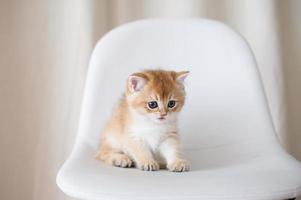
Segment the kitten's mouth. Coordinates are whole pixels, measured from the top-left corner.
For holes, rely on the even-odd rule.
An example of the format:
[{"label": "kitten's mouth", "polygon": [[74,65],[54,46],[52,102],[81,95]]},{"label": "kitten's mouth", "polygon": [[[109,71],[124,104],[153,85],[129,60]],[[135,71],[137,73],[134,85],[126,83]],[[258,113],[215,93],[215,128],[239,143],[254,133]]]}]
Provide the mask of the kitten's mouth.
[{"label": "kitten's mouth", "polygon": [[161,121],[165,120],[167,118],[163,117],[159,117],[158,119]]}]

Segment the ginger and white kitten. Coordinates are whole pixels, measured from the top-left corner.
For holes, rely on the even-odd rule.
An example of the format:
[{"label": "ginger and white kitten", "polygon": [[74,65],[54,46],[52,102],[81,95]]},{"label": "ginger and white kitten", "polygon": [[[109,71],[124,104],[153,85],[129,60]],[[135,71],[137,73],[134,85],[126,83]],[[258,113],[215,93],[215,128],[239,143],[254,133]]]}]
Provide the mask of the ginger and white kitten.
[{"label": "ginger and white kitten", "polygon": [[183,158],[177,125],[177,117],[184,104],[185,98],[185,92],[183,83],[189,72],[187,71],[179,72],[159,70],[148,70],[132,74],[128,79],[124,96],[104,128],[99,149],[95,157],[108,164],[120,167],[130,167],[134,165],[142,170],[159,170],[160,166],[164,165],[168,170],[177,172],[188,171],[190,168],[190,163]]}]

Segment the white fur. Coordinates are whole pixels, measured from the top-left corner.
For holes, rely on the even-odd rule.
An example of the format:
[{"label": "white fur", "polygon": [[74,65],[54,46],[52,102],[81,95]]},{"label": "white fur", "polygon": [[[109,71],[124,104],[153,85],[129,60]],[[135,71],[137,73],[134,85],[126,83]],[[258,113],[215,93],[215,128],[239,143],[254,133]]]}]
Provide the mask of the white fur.
[{"label": "white fur", "polygon": [[177,143],[174,138],[169,138],[165,140],[164,140],[159,147],[158,151],[159,151],[161,156],[164,158],[165,158],[167,164],[172,163],[177,157],[178,156],[175,148],[174,145],[178,145],[174,143]]},{"label": "white fur", "polygon": [[172,133],[177,132],[177,126],[176,121],[177,123],[177,118],[176,114],[169,114],[170,116],[167,115],[166,119],[162,121],[158,120],[158,116],[152,116],[152,114],[143,115],[131,109],[131,113],[133,117],[133,122],[129,130],[130,135],[145,142],[149,147],[152,151],[154,153],[158,151],[158,148],[162,142],[166,137],[166,135]]}]

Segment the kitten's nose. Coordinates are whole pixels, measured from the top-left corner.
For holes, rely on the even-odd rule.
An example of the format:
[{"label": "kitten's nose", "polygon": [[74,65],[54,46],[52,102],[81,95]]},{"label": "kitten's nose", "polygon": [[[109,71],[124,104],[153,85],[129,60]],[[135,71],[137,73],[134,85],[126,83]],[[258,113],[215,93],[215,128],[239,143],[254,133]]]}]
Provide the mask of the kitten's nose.
[{"label": "kitten's nose", "polygon": [[162,117],[164,117],[168,114],[166,113],[160,113],[161,118]]}]

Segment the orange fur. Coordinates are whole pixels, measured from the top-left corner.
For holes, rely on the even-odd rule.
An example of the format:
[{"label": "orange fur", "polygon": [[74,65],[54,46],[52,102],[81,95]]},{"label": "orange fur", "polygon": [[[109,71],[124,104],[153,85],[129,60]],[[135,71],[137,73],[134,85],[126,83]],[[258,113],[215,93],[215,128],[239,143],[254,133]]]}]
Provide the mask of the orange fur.
[{"label": "orange fur", "polygon": [[[180,143],[179,137],[177,133],[177,114],[183,107],[185,100],[185,94],[183,82],[188,73],[187,71],[183,72],[179,72],[159,70],[148,70],[132,74],[127,81],[125,94],[107,122],[103,131],[99,149],[95,157],[108,164],[121,167],[130,167],[134,164],[139,168],[143,170],[159,170],[159,163],[164,164],[171,171],[185,171],[189,170],[190,166],[188,162],[182,158]],[[156,101],[158,107],[150,109],[149,102]],[[175,101],[175,107],[168,107],[170,100]]]}]

